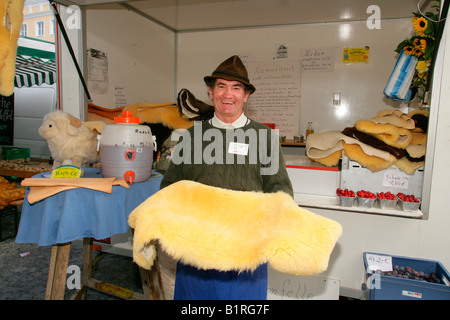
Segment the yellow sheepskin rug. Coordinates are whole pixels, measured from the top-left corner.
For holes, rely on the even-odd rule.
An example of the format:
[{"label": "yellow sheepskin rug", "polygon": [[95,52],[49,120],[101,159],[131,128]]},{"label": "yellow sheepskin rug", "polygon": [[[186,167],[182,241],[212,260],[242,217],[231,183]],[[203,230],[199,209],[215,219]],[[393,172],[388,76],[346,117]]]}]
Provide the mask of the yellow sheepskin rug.
[{"label": "yellow sheepskin rug", "polygon": [[196,182],[183,180],[164,188],[147,199],[130,214],[128,224],[135,229],[133,249],[134,262],[145,269],[150,269],[156,256],[154,241],[158,240],[163,250],[173,258],[187,264],[203,269],[215,269],[223,271],[235,270],[239,271],[252,270],[267,261],[274,270],[295,275],[311,275],[321,273],[327,269],[330,255],[343,230],[339,223],[301,208],[295,202],[291,196],[283,192],[273,193],[266,193],[243,191],[236,191],[204,185]]}]

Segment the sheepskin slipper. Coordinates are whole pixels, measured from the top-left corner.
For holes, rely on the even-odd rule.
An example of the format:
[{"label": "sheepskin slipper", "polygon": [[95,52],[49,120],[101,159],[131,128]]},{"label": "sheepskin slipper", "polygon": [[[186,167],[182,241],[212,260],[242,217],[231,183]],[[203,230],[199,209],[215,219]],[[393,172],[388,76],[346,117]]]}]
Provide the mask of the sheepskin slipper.
[{"label": "sheepskin slipper", "polygon": [[167,187],[154,194],[141,204],[130,214],[128,222],[134,230],[133,256],[136,263],[144,269],[150,269],[153,264],[156,253],[154,246],[156,240],[171,257],[184,263],[203,269],[214,269],[224,271],[234,270],[238,271],[251,270],[266,262],[274,269],[281,272],[296,275],[311,275],[320,273],[327,269],[330,255],[342,232],[342,226],[334,221],[300,208],[290,195],[282,192],[274,193],[266,193],[247,191],[235,191],[206,185],[191,181],[182,180]]}]

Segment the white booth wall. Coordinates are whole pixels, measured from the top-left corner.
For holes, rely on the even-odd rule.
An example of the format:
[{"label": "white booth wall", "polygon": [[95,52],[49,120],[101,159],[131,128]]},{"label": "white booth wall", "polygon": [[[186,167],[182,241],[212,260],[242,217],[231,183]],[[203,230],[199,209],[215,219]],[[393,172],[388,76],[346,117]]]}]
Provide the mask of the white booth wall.
[{"label": "white booth wall", "polygon": [[[104,93],[99,90],[90,90],[92,103],[99,106],[112,109],[116,107],[114,96],[116,86],[123,89],[127,105],[140,102],[161,103],[171,102],[173,98],[175,79],[175,34],[143,17],[130,11],[99,8],[99,10],[93,9],[86,10],[86,48],[99,50],[107,54],[108,64],[108,78],[107,89]],[[87,75],[85,79],[89,80]]]},{"label": "white booth wall", "polygon": [[[341,130],[347,126],[352,126],[357,120],[376,116],[376,111],[393,106],[399,108],[400,104],[384,98],[383,90],[395,63],[397,54],[394,50],[399,43],[412,34],[411,19],[382,20],[381,29],[367,29],[366,21],[342,23],[320,23],[273,27],[250,28],[229,30],[203,31],[182,33],[178,34],[177,85],[178,89],[187,88],[200,99],[210,103],[202,77],[210,74],[220,62],[234,54],[245,56],[247,62],[271,63],[276,60],[276,52],[277,44],[286,44],[288,48],[287,58],[282,60],[301,61],[303,49],[312,48],[331,48],[334,55],[334,70],[327,72],[301,72],[300,79],[301,94],[300,101],[299,134],[305,134],[308,121],[314,122],[316,132],[334,130]],[[369,63],[342,63],[343,48],[363,48],[369,46]],[[341,92],[341,108],[334,107],[332,102],[334,92]],[[349,108],[343,115],[342,108]]]},{"label": "white booth wall", "polygon": [[[109,93],[102,95],[92,94],[94,104],[106,107],[113,107],[113,85],[126,86],[129,104],[145,100],[156,103],[174,101],[176,91],[186,87],[200,99],[208,102],[203,77],[211,73],[220,62],[234,54],[246,55],[255,61],[273,61],[276,43],[288,43],[289,59],[300,59],[300,50],[307,47],[335,47],[335,62],[334,72],[320,73],[301,74],[300,132],[304,133],[307,120],[317,122],[319,131],[338,130],[351,125],[357,120],[374,116],[378,110],[391,107],[406,109],[406,105],[397,105],[384,99],[382,91],[395,63],[395,47],[411,34],[412,27],[409,19],[398,19],[382,21],[381,30],[369,30],[363,21],[350,23],[349,38],[342,38],[343,24],[335,23],[308,24],[287,26],[183,32],[175,34],[131,12],[108,10],[87,10],[86,47],[107,52],[111,67]],[[313,208],[313,212],[333,219],[343,224],[343,234],[331,256],[329,267],[323,276],[339,279],[343,294],[357,296],[364,278],[363,252],[369,251],[439,260],[450,269],[450,235],[447,230],[450,223],[450,215],[447,211],[448,201],[445,193],[450,177],[449,164],[450,96],[450,44],[445,37],[443,44],[447,52],[446,63],[440,67],[443,71],[440,95],[433,97],[435,103],[439,104],[439,113],[434,115],[436,135],[435,147],[427,152],[434,154],[433,163],[427,164],[431,170],[431,204],[427,219],[414,219]],[[367,64],[343,65],[341,56],[343,47],[358,48],[370,45],[370,58]],[[351,110],[345,119],[335,119],[331,108],[332,92],[341,92],[343,101],[347,102]],[[120,33],[116,26],[119,22],[121,27]]]}]

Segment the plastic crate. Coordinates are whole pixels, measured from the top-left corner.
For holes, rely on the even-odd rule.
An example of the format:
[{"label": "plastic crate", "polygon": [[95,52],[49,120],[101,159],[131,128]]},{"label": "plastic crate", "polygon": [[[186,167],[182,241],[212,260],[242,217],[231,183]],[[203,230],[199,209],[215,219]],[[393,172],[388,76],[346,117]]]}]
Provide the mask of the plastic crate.
[{"label": "plastic crate", "polygon": [[[450,275],[440,262],[436,261],[423,259],[395,256],[377,253],[366,252],[363,254],[370,300],[450,300]],[[442,283],[433,283],[424,281],[401,278],[381,274],[373,273],[369,269],[368,255],[392,258],[392,266],[398,265],[399,266],[409,267],[415,270],[429,274],[434,272]]]},{"label": "plastic crate", "polygon": [[17,206],[13,205],[10,205],[1,210],[0,211],[0,242],[10,238],[14,238],[17,234],[19,221],[18,211]]},{"label": "plastic crate", "polygon": [[29,159],[30,157],[30,149],[28,148],[24,148],[12,147],[2,146],[2,150],[1,155],[2,160],[6,160],[25,159]]}]

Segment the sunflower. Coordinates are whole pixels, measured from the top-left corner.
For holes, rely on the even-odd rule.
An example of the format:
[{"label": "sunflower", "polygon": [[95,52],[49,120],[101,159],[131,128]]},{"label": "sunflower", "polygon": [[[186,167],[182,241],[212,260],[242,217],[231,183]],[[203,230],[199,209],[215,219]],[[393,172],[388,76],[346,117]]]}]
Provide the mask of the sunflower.
[{"label": "sunflower", "polygon": [[410,55],[414,54],[414,47],[410,46],[405,46],[403,49],[405,53],[406,54]]},{"label": "sunflower", "polygon": [[415,49],[419,49],[423,52],[421,53],[425,53],[426,47],[427,47],[427,43],[426,40],[418,38],[416,38],[413,43],[415,47]]},{"label": "sunflower", "polygon": [[[422,12],[412,13],[415,15],[411,19],[414,32],[413,36],[404,40],[398,44],[395,50],[398,54],[402,52],[407,55],[415,57],[417,61],[414,75],[410,86],[416,88],[420,99],[424,98],[425,91],[431,89],[427,85],[430,71],[429,69],[433,55],[435,44],[435,35],[438,24],[436,21],[440,19],[439,5],[433,6],[432,7],[436,12],[427,12],[423,14]],[[430,0],[433,1],[440,2],[440,0]]]},{"label": "sunflower", "polygon": [[417,77],[421,80],[427,80],[426,78],[428,75],[428,73],[426,72],[421,72],[417,74]]},{"label": "sunflower", "polygon": [[428,20],[423,17],[413,17],[412,20],[415,33],[421,36],[425,36],[425,30],[427,29],[428,25]]},{"label": "sunflower", "polygon": [[413,54],[417,57],[419,57],[423,55],[423,52],[421,48],[419,47],[415,47],[413,50]]}]

